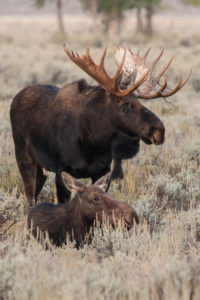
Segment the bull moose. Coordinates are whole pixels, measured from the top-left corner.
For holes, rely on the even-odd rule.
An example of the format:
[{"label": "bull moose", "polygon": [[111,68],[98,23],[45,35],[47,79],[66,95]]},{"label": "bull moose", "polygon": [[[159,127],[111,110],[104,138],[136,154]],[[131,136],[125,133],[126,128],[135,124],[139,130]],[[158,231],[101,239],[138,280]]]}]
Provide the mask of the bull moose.
[{"label": "bull moose", "polygon": [[180,77],[174,89],[167,90],[167,81],[164,77],[164,82],[160,86],[160,79],[168,68],[172,59],[164,67],[158,75],[153,77],[152,73],[156,64],[162,55],[163,50],[148,68],[145,61],[149,51],[142,58],[137,54],[133,54],[129,48],[125,49],[121,47],[117,48],[115,54],[115,59],[118,66],[114,76],[110,77],[105,70],[104,63],[106,48],[98,66],[90,56],[88,45],[85,55],[81,56],[69,51],[64,45],[64,50],[71,60],[98,82],[97,86],[90,85],[83,79],[67,84],[61,88],[45,85],[35,85],[26,87],[16,95],[11,105],[10,113],[16,158],[23,181],[25,193],[25,213],[29,212],[30,206],[34,205],[47,177],[44,170],[56,173],[56,184],[59,203],[63,203],[70,198],[70,192],[65,188],[61,175],[62,170],[77,178],[85,178],[90,177],[93,183],[109,171],[113,158],[115,162],[115,177],[120,176],[121,168],[121,159],[132,157],[138,152],[140,140],[147,144],[161,145],[164,141],[165,129],[163,124],[157,116],[139,102],[138,98],[147,99],[152,99],[171,96],[183,87],[190,75],[191,70],[185,80]]},{"label": "bull moose", "polygon": [[61,175],[64,183],[69,191],[73,191],[77,194],[73,199],[63,204],[57,205],[50,203],[42,203],[31,209],[28,218],[28,227],[33,235],[41,241],[42,241],[47,233],[52,243],[56,246],[60,246],[65,243],[66,243],[67,235],[68,234],[70,241],[76,240],[75,241],[78,248],[83,244],[86,236],[91,230],[97,219],[100,226],[105,219],[114,227],[120,221],[128,231],[134,225],[134,219],[137,225],[139,223],[139,219],[134,209],[129,205],[123,202],[118,201],[105,192],[110,180],[110,175],[109,173],[105,175],[92,185],[84,185],[70,175],[62,171]]}]

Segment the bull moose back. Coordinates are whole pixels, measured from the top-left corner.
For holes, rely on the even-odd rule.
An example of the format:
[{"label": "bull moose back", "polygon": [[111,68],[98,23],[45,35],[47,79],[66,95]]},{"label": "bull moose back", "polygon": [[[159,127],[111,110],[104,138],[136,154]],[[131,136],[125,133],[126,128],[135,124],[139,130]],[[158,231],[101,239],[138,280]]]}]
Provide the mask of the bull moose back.
[{"label": "bull moose back", "polygon": [[64,45],[64,50],[70,59],[100,84],[96,86],[91,86],[83,79],[66,85],[60,89],[52,86],[40,85],[29,86],[16,95],[11,105],[10,114],[17,162],[23,180],[25,193],[25,213],[29,212],[30,206],[34,205],[46,179],[44,169],[56,173],[56,183],[59,202],[64,202],[70,198],[70,191],[64,186],[61,174],[63,170],[76,178],[82,178],[91,177],[93,183],[109,171],[112,159],[116,162],[112,177],[122,177],[121,159],[133,157],[138,152],[140,140],[148,144],[161,145],[164,141],[165,129],[163,124],[157,116],[139,102],[138,98],[151,99],[170,96],[176,93],[188,81],[191,71],[183,82],[181,75],[175,88],[167,91],[167,80],[160,86],[160,80],[172,60],[164,67],[158,75],[153,77],[152,72],[163,52],[162,51],[149,68],[146,64],[146,59],[149,49],[143,58],[132,53],[129,48],[125,49],[121,47],[116,49],[115,58],[118,67],[114,76],[110,77],[107,73],[104,66],[105,50],[101,58],[99,65],[95,64],[90,55],[88,46],[85,56],[80,56],[71,52]]}]

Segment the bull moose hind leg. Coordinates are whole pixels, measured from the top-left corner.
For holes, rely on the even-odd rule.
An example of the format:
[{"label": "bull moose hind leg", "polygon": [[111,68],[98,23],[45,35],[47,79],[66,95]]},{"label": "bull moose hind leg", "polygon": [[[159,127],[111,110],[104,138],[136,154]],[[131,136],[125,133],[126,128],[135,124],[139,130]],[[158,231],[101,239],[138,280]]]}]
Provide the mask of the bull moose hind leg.
[{"label": "bull moose hind leg", "polygon": [[23,181],[25,197],[24,214],[28,214],[30,210],[30,207],[34,206],[36,203],[36,197],[35,199],[36,191],[36,180],[37,168],[37,164],[33,159],[28,152],[21,149],[20,150],[16,149],[15,154],[16,152],[16,157],[18,165],[19,170]]}]

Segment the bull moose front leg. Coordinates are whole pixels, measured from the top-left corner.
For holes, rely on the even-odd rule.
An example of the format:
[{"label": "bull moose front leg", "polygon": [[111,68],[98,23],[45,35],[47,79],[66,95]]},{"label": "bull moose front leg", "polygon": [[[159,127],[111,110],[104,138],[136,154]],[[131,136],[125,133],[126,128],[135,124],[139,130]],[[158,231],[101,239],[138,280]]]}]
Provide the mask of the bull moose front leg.
[{"label": "bull moose front leg", "polygon": [[64,203],[70,200],[71,194],[72,193],[68,190],[67,189],[63,182],[61,174],[56,174],[55,180],[56,186],[57,198],[59,203]]},{"label": "bull moose front leg", "polygon": [[42,189],[44,185],[47,178],[48,172],[39,165],[37,165],[36,182],[35,195],[35,199],[37,203],[37,197]]}]

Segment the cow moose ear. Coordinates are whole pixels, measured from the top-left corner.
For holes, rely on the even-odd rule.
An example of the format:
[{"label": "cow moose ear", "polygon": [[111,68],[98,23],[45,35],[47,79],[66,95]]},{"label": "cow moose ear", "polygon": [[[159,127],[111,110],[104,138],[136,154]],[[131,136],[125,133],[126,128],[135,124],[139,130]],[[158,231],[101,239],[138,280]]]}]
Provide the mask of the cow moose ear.
[{"label": "cow moose ear", "polygon": [[69,191],[74,192],[83,191],[84,187],[84,185],[69,174],[65,172],[62,172],[61,174],[63,182],[64,182],[64,184]]},{"label": "cow moose ear", "polygon": [[99,179],[94,183],[94,185],[101,189],[105,192],[107,192],[110,185],[111,177],[111,172],[108,173]]}]

